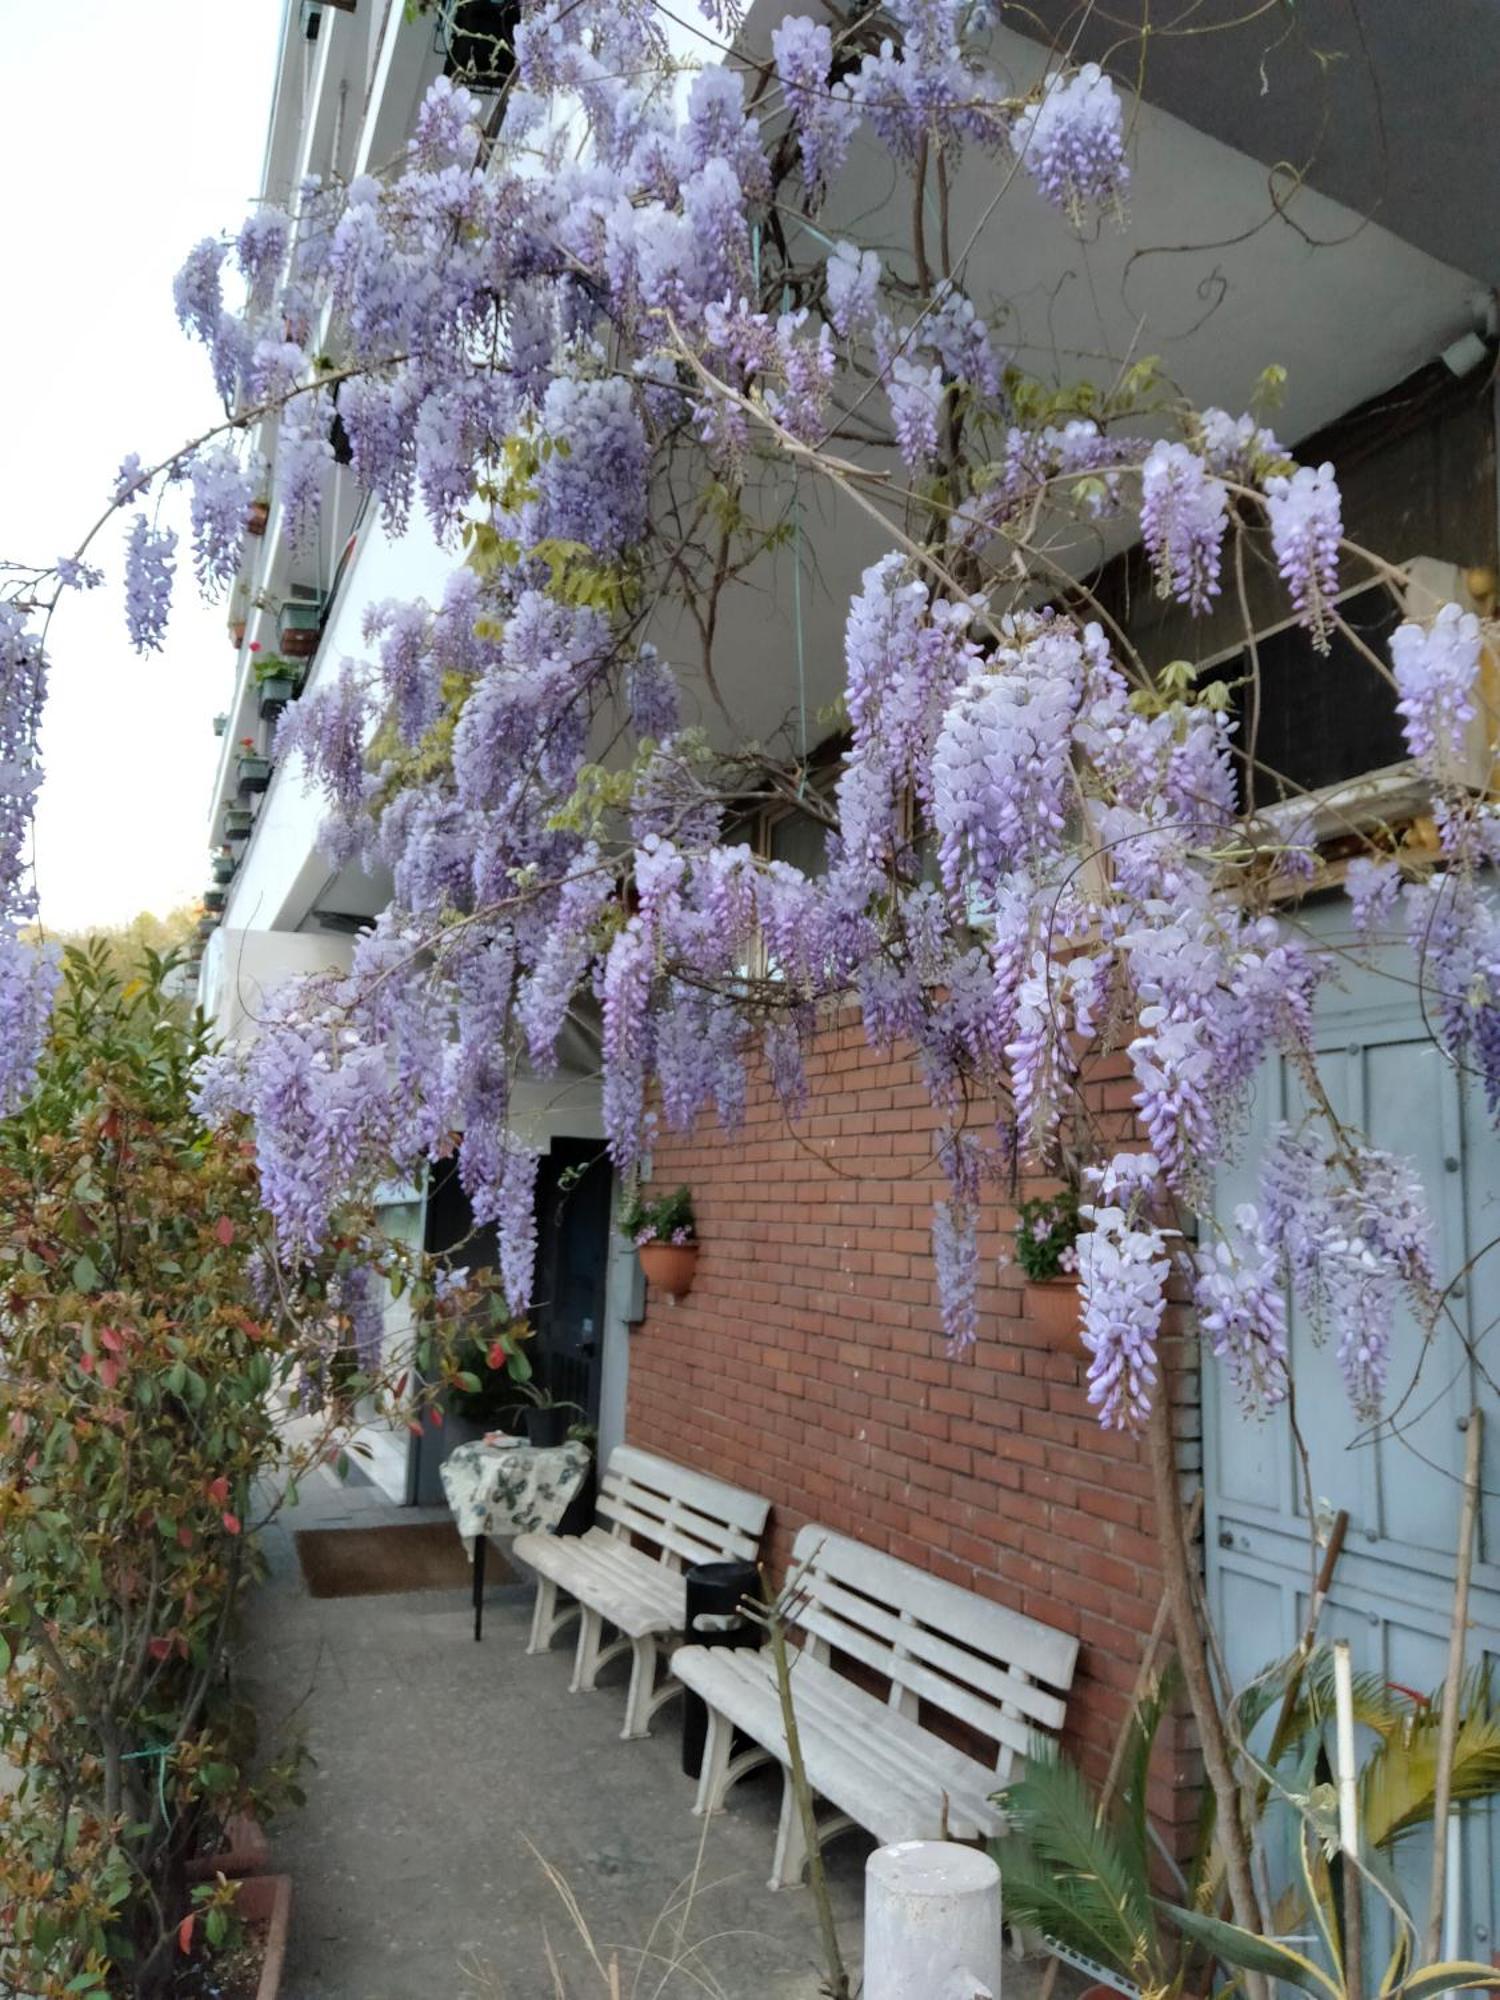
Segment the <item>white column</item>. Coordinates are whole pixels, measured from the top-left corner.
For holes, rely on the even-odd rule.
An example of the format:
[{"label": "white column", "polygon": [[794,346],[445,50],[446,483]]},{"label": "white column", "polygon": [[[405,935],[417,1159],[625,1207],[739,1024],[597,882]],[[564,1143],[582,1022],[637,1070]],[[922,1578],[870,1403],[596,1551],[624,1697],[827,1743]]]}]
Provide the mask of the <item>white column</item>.
[{"label": "white column", "polygon": [[877,1849],[866,1865],[863,2000],[1000,2000],[1002,1948],[1001,1875],[992,1858],[976,1849],[942,1841],[907,1841]]}]

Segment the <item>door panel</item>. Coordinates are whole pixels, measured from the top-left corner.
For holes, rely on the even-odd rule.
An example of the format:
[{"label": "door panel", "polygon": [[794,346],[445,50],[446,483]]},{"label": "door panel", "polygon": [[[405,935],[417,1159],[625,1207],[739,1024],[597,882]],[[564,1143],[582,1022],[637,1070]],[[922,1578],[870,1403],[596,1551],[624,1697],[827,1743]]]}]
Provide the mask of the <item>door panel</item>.
[{"label": "door panel", "polygon": [[[1317,1558],[1313,1525],[1342,1506],[1351,1515],[1348,1537],[1319,1633],[1349,1639],[1357,1667],[1426,1693],[1445,1675],[1467,1413],[1476,1402],[1485,1410],[1485,1518],[1472,1587],[1469,1662],[1500,1656],[1500,1401],[1493,1385],[1500,1369],[1500,1142],[1481,1100],[1427,1036],[1411,985],[1353,970],[1319,1010],[1319,1064],[1335,1113],[1370,1142],[1413,1161],[1433,1209],[1439,1276],[1462,1274],[1444,1322],[1427,1342],[1409,1314],[1397,1319],[1386,1406],[1379,1424],[1359,1424],[1352,1415],[1332,1343],[1320,1340],[1299,1310],[1290,1317],[1296,1404],[1260,1424],[1242,1417],[1210,1357],[1205,1360],[1206,1522],[1209,1590],[1236,1687],[1292,1648],[1301,1632]],[[1485,1961],[1494,1949],[1500,1906],[1494,1867],[1500,1844],[1494,1803],[1464,1811],[1457,1947]],[[1254,1166],[1272,1124],[1302,1115],[1302,1085],[1286,1064],[1276,1063],[1258,1080],[1239,1163],[1219,1175],[1213,1208],[1226,1219],[1239,1201],[1255,1199]],[[1419,1927],[1424,1919],[1432,1837],[1424,1832],[1397,1846],[1397,1872]],[[1314,925],[1331,926],[1336,913],[1315,913]],[[1306,1452],[1306,1471],[1294,1441],[1294,1422]]]}]

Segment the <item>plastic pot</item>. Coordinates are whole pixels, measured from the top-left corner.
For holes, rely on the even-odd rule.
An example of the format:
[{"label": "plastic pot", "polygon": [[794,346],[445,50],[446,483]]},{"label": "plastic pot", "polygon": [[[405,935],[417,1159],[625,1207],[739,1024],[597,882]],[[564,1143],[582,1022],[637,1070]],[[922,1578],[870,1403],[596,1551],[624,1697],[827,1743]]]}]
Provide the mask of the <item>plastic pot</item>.
[{"label": "plastic pot", "polygon": [[278,711],[296,697],[298,683],[288,676],[267,676],[260,681],[258,691],[259,714],[263,717]]},{"label": "plastic pot", "polygon": [[227,806],[224,813],[224,838],[227,843],[248,838],[253,825],[253,813],[248,806]]},{"label": "plastic pot", "polygon": [[322,605],[320,600],[291,599],[281,605],[277,626],[279,652],[287,658],[310,659],[316,652],[321,634]]},{"label": "plastic pot", "polygon": [[270,781],[271,767],[270,760],[257,754],[240,755],[237,764],[237,780],[241,795],[246,796],[265,791]]},{"label": "plastic pot", "polygon": [[530,1405],[523,1411],[523,1419],[530,1444],[536,1448],[547,1448],[559,1446],[566,1442],[567,1432],[577,1413],[565,1405]]},{"label": "plastic pot", "polygon": [[227,894],[224,888],[215,886],[205,892],[203,899],[205,909],[211,912],[218,913],[223,911],[227,898]]},{"label": "plastic pot", "polygon": [[699,1246],[695,1243],[681,1245],[657,1242],[638,1246],[638,1253],[642,1269],[648,1282],[676,1299],[686,1296],[694,1281]]},{"label": "plastic pot", "polygon": [[235,872],[235,863],[233,858],[228,856],[216,856],[212,864],[213,878],[216,884],[227,885],[232,879]]},{"label": "plastic pot", "polygon": [[1043,1330],[1054,1344],[1061,1346],[1076,1342],[1081,1322],[1081,1308],[1077,1275],[1063,1274],[1046,1280],[1027,1280],[1025,1284],[1025,1316]]}]

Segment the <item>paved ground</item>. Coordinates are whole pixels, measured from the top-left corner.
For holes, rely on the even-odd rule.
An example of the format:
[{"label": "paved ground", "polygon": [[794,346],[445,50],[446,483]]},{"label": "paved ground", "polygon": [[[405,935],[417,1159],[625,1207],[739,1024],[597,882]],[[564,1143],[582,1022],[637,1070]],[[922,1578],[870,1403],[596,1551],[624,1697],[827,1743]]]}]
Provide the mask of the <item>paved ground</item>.
[{"label": "paved ground", "polygon": [[[322,1474],[268,1537],[273,1579],[257,1598],[243,1660],[269,1738],[297,1731],[317,1761],[307,1774],[308,1808],[271,1831],[276,1863],[294,1874],[296,1903],[285,2000],[542,2000],[556,1991],[546,1957],[555,1953],[569,2000],[608,1992],[543,1864],[565,1877],[604,1960],[620,1951],[625,1996],[722,1993],[736,2000],[802,2000],[817,1993],[814,1920],[806,1891],[767,1892],[776,1791],[752,1778],[704,1836],[680,1767],[675,1705],[658,1717],[650,1743],[621,1743],[622,1691],[610,1683],[591,1696],[569,1696],[567,1633],[547,1659],[525,1656],[530,1590],[512,1583],[489,1587],[484,1643],[473,1643],[467,1594],[446,1592],[314,1601],[303,1588],[290,1533],[295,1528],[428,1518],[390,1506],[370,1485],[339,1486]],[[860,1874],[868,1844],[853,1835],[829,1847],[829,1862],[846,1934],[857,1940]],[[696,1869],[699,1886],[688,1909],[681,1898]]]},{"label": "paved ground", "polygon": [[[546,1659],[525,1656],[530,1590],[513,1582],[490,1584],[482,1645],[474,1644],[467,1593],[440,1592],[316,1601],[303,1588],[291,1537],[293,1529],[431,1518],[391,1507],[373,1487],[319,1476],[267,1537],[273,1576],[255,1603],[242,1661],[269,1739],[298,1732],[313,1755],[306,1810],[271,1829],[275,1864],[293,1873],[296,1899],[284,2000],[583,2000],[610,1992],[602,1967],[619,1952],[623,2000],[677,2000],[709,1994],[724,2000],[813,2000],[819,1989],[813,1909],[806,1890],[767,1891],[778,1790],[758,1774],[735,1788],[729,1812],[704,1826],[690,1814],[691,1784],[681,1773],[675,1703],[658,1717],[650,1743],[621,1743],[623,1661],[594,1695],[568,1695],[570,1627]],[[853,1833],[831,1844],[827,1856],[841,1929],[852,1961],[857,1955],[863,1862],[872,1843]],[[594,1964],[544,1863],[566,1880],[603,1963]],[[1025,2000],[1036,1984],[1031,1969],[1007,1963],[1005,2000]]]}]

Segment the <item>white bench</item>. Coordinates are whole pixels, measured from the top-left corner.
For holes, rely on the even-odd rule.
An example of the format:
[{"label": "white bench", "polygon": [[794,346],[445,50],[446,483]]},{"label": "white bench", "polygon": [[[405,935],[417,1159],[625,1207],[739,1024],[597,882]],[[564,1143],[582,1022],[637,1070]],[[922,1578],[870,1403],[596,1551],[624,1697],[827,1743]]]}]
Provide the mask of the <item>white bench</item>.
[{"label": "white bench", "polygon": [[[818,1828],[819,1843],[855,1823],[881,1840],[988,1837],[1003,1830],[1004,1816],[990,1796],[1012,1779],[1034,1733],[1059,1730],[1076,1663],[1078,1640],[821,1526],[808,1525],[798,1533],[783,1603],[788,1624],[801,1633],[802,1645],[790,1653],[793,1706],[809,1785],[836,1813]],[[674,1653],[671,1672],[706,1701],[710,1718],[695,1812],[719,1811],[731,1782],[771,1759],[784,1767],[781,1810],[771,1888],[799,1881],[808,1854],[790,1777],[781,1707],[771,1653],[685,1646]],[[994,1746],[981,1757],[955,1747],[930,1725],[940,1719]],[[869,1692],[834,1666],[835,1653],[889,1683],[887,1696]],[[731,1757],[734,1730],[751,1737],[753,1747]]]},{"label": "white bench", "polygon": [[[530,1532],[516,1537],[512,1552],[537,1573],[538,1583],[528,1653],[547,1652],[557,1631],[574,1615],[581,1617],[571,1691],[593,1690],[600,1666],[628,1648],[633,1658],[623,1739],[644,1738],[656,1710],[681,1688],[669,1678],[657,1689],[655,1668],[664,1643],[681,1634],[685,1623],[685,1567],[704,1561],[757,1558],[770,1502],[646,1451],[621,1445],[610,1454],[596,1507],[596,1523],[580,1538]],[[606,1625],[620,1635],[607,1646],[602,1643]],[[632,1545],[636,1538],[651,1543],[654,1555]],[[559,1590],[575,1601],[558,1609]]]}]

